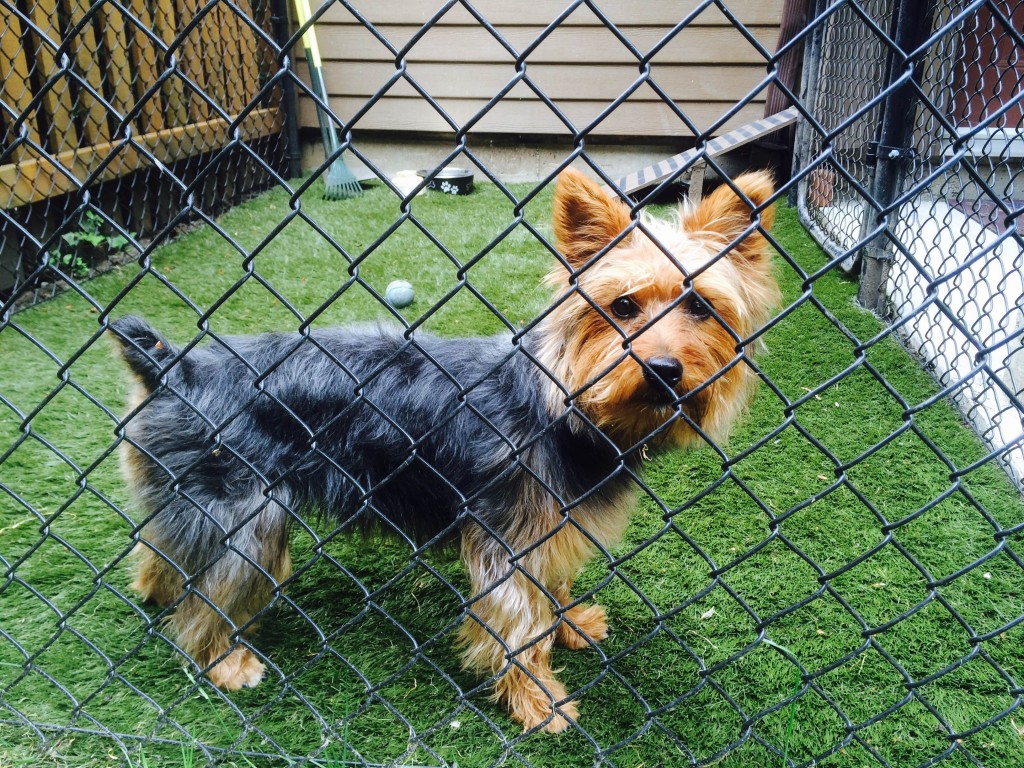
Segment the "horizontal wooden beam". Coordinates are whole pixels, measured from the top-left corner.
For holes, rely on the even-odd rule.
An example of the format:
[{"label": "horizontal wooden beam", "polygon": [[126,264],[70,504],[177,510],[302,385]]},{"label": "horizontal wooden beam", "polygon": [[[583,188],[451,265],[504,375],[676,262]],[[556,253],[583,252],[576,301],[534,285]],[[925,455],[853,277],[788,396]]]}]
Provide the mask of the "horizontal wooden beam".
[{"label": "horizontal wooden beam", "polygon": [[[0,201],[7,210],[79,190],[87,178],[105,162],[110,161],[91,182],[97,183],[111,180],[150,165],[153,158],[168,165],[187,157],[221,148],[237,137],[228,131],[231,126],[229,119],[217,118],[133,136],[131,140],[120,139],[65,151],[52,156],[40,155],[14,163],[0,166],[0,189],[10,190],[6,200]],[[282,115],[277,107],[253,110],[236,128],[240,140],[245,141],[280,133],[282,125]]]},{"label": "horizontal wooden beam", "polygon": [[[621,26],[649,25],[670,28],[688,15],[700,5],[700,0],[617,0],[609,3],[600,3],[601,10],[613,24]],[[503,0],[474,0],[473,7],[502,33],[508,27],[527,25],[545,25],[553,21],[570,4],[565,0],[531,0],[522,4]],[[443,4],[437,0],[375,0],[358,4],[360,13],[375,25],[390,24],[423,24],[435,14]],[[729,4],[732,12],[743,25],[779,25],[781,16],[782,0],[745,0]],[[732,26],[733,22],[712,4],[693,19],[692,26]],[[562,23],[567,26],[592,26],[601,23],[591,10],[582,4]],[[341,3],[331,5],[322,17],[320,24],[352,22],[353,16]],[[440,25],[474,22],[470,13],[460,4],[455,4],[440,20]],[[323,0],[313,0],[312,5],[314,11],[324,4]]]},{"label": "horizontal wooden beam", "polygon": [[[660,64],[652,68],[651,79],[675,101],[737,103],[765,78],[764,63],[757,65],[719,65],[711,66]],[[639,75],[637,67],[624,65],[531,64],[526,69],[529,80],[554,101],[602,101],[610,104],[632,85]],[[436,99],[455,98],[489,100],[518,75],[512,64],[484,63],[457,68],[457,76],[453,76],[453,65],[448,63],[408,63],[405,74]],[[394,62],[344,62],[326,61],[323,66],[324,78],[331,97],[371,97],[396,74]],[[418,98],[418,94],[406,80],[399,80],[388,91],[386,97]],[[650,85],[643,85],[630,97],[630,101],[662,101],[661,97]],[[298,62],[297,72],[304,82],[310,83],[306,62]]]},{"label": "horizontal wooden beam", "polygon": [[[471,129],[477,134],[488,133],[569,136],[569,130],[526,86],[519,86],[494,106]],[[619,106],[592,131],[592,135],[609,136],[694,138],[686,126],[667,105],[661,102],[639,102],[630,100]],[[352,128],[357,135],[360,130],[451,132],[450,126],[421,98],[384,98],[372,105]],[[677,106],[703,131],[720,119],[732,103],[692,102],[677,102]],[[559,107],[578,128],[586,126],[608,107],[608,102],[588,101],[559,102]],[[459,125],[464,125],[487,104],[483,99],[443,99],[438,102]],[[716,134],[742,125],[763,115],[763,102],[750,102],[738,111]],[[366,105],[367,99],[331,97],[331,108],[343,121]],[[316,112],[311,99],[300,100],[299,121],[302,127],[317,127]]]}]

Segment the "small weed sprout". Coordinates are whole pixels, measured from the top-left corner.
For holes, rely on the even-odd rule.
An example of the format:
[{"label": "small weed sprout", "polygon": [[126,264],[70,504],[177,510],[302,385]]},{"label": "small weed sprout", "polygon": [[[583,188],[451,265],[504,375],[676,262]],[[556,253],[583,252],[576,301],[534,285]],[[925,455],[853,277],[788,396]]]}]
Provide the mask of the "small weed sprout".
[{"label": "small weed sprout", "polygon": [[77,279],[87,277],[89,272],[89,267],[87,262],[80,256],[72,252],[68,253],[53,250],[50,254],[50,261],[58,266],[62,272],[69,273],[72,277]]}]

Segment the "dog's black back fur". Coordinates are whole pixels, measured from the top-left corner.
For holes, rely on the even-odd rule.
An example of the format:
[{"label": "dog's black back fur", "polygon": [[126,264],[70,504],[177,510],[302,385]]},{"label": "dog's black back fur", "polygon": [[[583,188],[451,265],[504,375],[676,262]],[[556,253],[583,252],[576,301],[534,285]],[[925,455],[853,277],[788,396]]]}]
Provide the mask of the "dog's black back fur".
[{"label": "dog's black back fur", "polygon": [[[362,527],[397,529],[417,543],[448,540],[459,528],[464,510],[500,535],[525,521],[515,519],[525,499],[539,496],[561,506],[593,491],[610,498],[622,488],[628,473],[617,473],[618,453],[602,435],[582,425],[571,430],[566,416],[553,417],[545,406],[550,381],[522,351],[513,354],[509,338],[446,339],[420,334],[413,344],[398,331],[377,327],[318,330],[307,335],[281,334],[216,339],[183,354],[143,321],[129,315],[112,324],[124,357],[151,397],[128,425],[129,440],[148,457],[144,500],[150,511],[197,517],[199,526],[230,498],[265,497],[268,489],[287,506],[310,508],[343,520],[354,514]],[[227,531],[243,521],[217,520]]]}]

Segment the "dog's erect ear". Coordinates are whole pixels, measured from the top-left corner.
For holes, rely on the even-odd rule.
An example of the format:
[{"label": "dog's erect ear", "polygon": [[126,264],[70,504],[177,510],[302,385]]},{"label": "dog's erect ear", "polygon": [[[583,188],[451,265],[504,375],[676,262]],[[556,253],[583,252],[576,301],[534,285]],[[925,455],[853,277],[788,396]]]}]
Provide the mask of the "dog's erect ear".
[{"label": "dog's erect ear", "polygon": [[[683,213],[682,224],[684,231],[695,237],[706,235],[722,246],[735,240],[750,226],[754,209],[759,208],[769,200],[774,192],[773,178],[767,170],[739,175],[734,179],[733,184],[744,196],[740,196],[726,183],[722,184],[696,207]],[[755,229],[730,251],[730,258],[754,267],[771,258],[766,239]],[[770,229],[774,215],[773,206],[760,210],[760,227],[765,230]]]},{"label": "dog's erect ear", "polygon": [[581,267],[596,253],[631,224],[629,208],[608,194],[596,183],[580,172],[572,168],[566,168],[558,177],[554,200],[554,231],[558,247],[573,269]]},{"label": "dog's erect ear", "polygon": [[[707,247],[713,252],[720,251],[739,237],[751,226],[754,209],[760,209],[760,228],[767,231],[773,222],[773,206],[761,209],[774,194],[774,184],[770,172],[744,173],[736,178],[733,183],[742,194],[742,198],[725,182],[695,208],[682,213],[682,227],[691,238],[707,240]],[[774,273],[772,250],[767,240],[758,229],[753,229],[729,251],[727,257],[740,274],[752,328],[765,323],[780,300]]]}]

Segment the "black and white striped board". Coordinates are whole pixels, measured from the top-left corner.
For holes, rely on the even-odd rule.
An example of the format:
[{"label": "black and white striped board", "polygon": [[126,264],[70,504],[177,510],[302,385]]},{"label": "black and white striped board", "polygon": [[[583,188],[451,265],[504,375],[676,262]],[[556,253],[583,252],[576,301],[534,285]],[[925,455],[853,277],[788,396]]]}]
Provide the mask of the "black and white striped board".
[{"label": "black and white striped board", "polygon": [[747,124],[724,134],[707,143],[704,148],[693,148],[619,179],[615,185],[622,194],[628,195],[644,188],[658,183],[682,168],[690,167],[708,157],[715,157],[789,125],[795,122],[800,114],[795,106],[770,116]]}]

